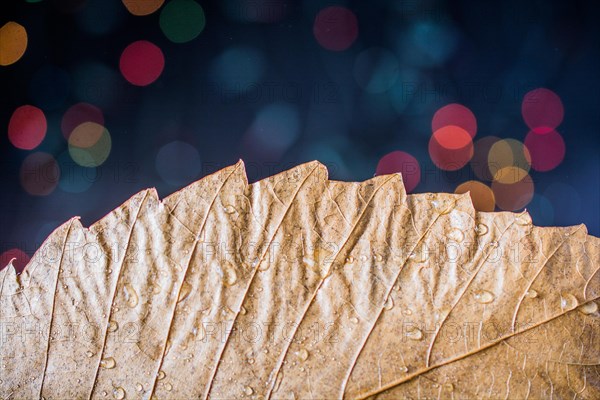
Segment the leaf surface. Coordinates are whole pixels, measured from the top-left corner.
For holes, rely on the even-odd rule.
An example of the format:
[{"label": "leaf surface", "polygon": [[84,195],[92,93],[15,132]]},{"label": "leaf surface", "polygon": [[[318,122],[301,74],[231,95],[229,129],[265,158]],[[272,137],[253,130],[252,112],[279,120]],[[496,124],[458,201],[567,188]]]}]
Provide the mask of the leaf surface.
[{"label": "leaf surface", "polygon": [[600,271],[600,239],[588,235],[585,226],[546,228],[533,226],[528,213],[475,213],[468,194],[406,194],[400,174],[381,176],[359,183],[329,181],[325,167],[315,161],[249,185],[241,161],[185,188],[160,201],[153,188],[139,193],[87,229],[75,218],[54,230],[19,276],[11,264],[0,271],[0,398],[115,398],[119,399],[244,398],[248,399],[349,398],[600,398]]}]

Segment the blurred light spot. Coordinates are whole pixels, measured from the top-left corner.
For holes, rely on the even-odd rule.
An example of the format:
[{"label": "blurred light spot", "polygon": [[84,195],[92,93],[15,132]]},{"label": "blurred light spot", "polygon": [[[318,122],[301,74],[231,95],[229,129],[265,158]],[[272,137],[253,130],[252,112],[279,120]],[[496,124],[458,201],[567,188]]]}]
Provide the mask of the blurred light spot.
[{"label": "blurred light spot", "polygon": [[525,138],[525,144],[531,154],[531,165],[534,170],[543,172],[552,170],[558,166],[563,161],[566,150],[564,141],[562,137],[558,132],[554,130],[544,134],[539,134],[534,131],[530,131]]},{"label": "blurred light spot", "polygon": [[80,12],[76,16],[79,27],[86,32],[95,35],[103,35],[114,31],[124,21],[124,17],[127,15],[118,1],[96,0],[86,0],[86,1]]},{"label": "blurred light spot", "polygon": [[47,128],[47,121],[43,111],[36,107],[28,105],[24,105],[16,109],[13,113],[9,122],[8,129],[8,137],[11,143],[17,148],[25,150],[31,150],[38,146],[43,140],[46,134]]},{"label": "blurred light spot", "polygon": [[372,93],[381,93],[386,91],[392,87],[398,78],[399,70],[399,64],[397,59],[393,53],[386,49],[380,48],[371,48],[361,52],[356,58],[354,66],[354,76],[359,86],[366,91]]},{"label": "blurred light spot", "polygon": [[79,100],[95,104],[101,107],[108,107],[112,105],[120,92],[119,87],[121,81],[115,71],[104,64],[96,63],[85,63],[78,66],[73,74],[74,90],[76,95]]},{"label": "blurred light spot", "polygon": [[469,192],[474,208],[478,211],[490,212],[495,210],[495,199],[494,194],[490,187],[480,182],[471,180],[473,181],[468,181],[461,184],[455,189],[455,194],[461,194]]},{"label": "blurred light spot", "polygon": [[96,144],[97,144],[100,139],[104,133],[105,127],[97,123],[87,121],[89,122],[84,122],[77,126],[71,133],[69,137],[69,145],[74,146],[80,148],[90,148]]},{"label": "blurred light spot", "polygon": [[247,140],[250,146],[262,152],[274,155],[279,155],[286,151],[294,142],[298,137],[300,129],[300,118],[297,109],[289,104],[278,103],[266,106],[258,113],[247,133]]},{"label": "blurred light spot", "polygon": [[9,21],[0,28],[0,65],[7,66],[17,62],[24,54],[27,48],[28,40],[27,32],[23,26],[15,22]]},{"label": "blurred light spot", "polygon": [[477,130],[477,122],[475,117],[471,110],[465,106],[456,103],[452,103],[438,109],[432,119],[432,132],[434,132],[445,126],[450,125],[458,126],[468,132],[473,139],[475,137]]},{"label": "blurred light spot", "polygon": [[471,167],[478,179],[486,181],[492,181],[494,174],[497,170],[490,171],[488,164],[488,157],[490,149],[496,142],[500,141],[500,138],[493,136],[486,136],[474,142],[474,155],[470,162]]},{"label": "blurred light spot", "polygon": [[491,187],[495,197],[496,204],[500,209],[508,211],[516,211],[524,208],[532,200],[534,192],[534,184],[532,179],[526,171],[522,170],[518,171],[518,167],[507,167],[495,173],[498,179],[493,181]]},{"label": "blurred light spot", "polygon": [[554,209],[551,202],[544,196],[535,193],[532,199],[528,206],[528,211],[530,214],[535,225],[542,226],[549,226],[554,224]]},{"label": "blurred light spot", "polygon": [[473,155],[473,143],[470,134],[465,130],[457,126],[449,125],[435,131],[430,139],[428,148],[430,157],[436,166],[441,169],[451,171],[458,170],[467,164]]},{"label": "blurred light spot", "polygon": [[400,151],[393,151],[383,156],[379,161],[375,172],[375,176],[401,172],[407,194],[413,191],[420,181],[421,175],[421,171],[420,166],[416,158],[406,152]]},{"label": "blurred light spot", "polygon": [[33,76],[29,85],[29,92],[34,104],[45,109],[52,109],[62,106],[68,97],[70,89],[70,79],[67,72],[55,66],[47,65],[38,70]]},{"label": "blurred light spot", "polygon": [[356,39],[358,35],[358,22],[354,13],[350,10],[344,7],[338,6],[331,6],[320,10],[315,19],[313,27],[313,33],[317,41],[323,48],[333,51],[342,51],[350,47]]},{"label": "blurred light spot", "polygon": [[425,68],[438,66],[446,62],[455,51],[458,40],[457,30],[450,24],[441,24],[434,21],[421,20],[411,26],[408,32],[398,32],[393,36],[397,43],[398,52],[405,64]]},{"label": "blurred light spot", "polygon": [[561,182],[554,182],[547,187],[544,191],[543,194],[551,203],[555,211],[556,210],[553,224],[562,225],[573,225],[576,221],[579,222],[581,220],[582,212],[587,212],[587,210],[582,210],[582,204],[580,195],[576,189],[571,185]]},{"label": "blurred light spot", "polygon": [[292,7],[289,0],[230,0],[219,2],[228,18],[236,21],[247,22],[272,23],[283,20]]},{"label": "blurred light spot", "polygon": [[171,185],[177,187],[188,184],[196,179],[201,172],[201,161],[200,156],[196,148],[189,144],[181,141],[174,141],[165,145],[158,151],[155,162],[156,169],[162,180]]},{"label": "blurred light spot", "polygon": [[120,62],[120,69],[122,74],[128,82],[138,86],[146,86],[156,81],[163,71],[165,62],[163,54],[160,48],[150,42],[142,40],[134,42],[125,48],[121,55]]},{"label": "blurred light spot", "polygon": [[151,14],[158,10],[164,2],[164,0],[122,0],[124,5],[131,14],[138,16],[143,16]]},{"label": "blurred light spot", "polygon": [[60,179],[58,184],[60,189],[68,193],[81,193],[88,190],[98,178],[98,173],[95,167],[83,167],[72,160],[68,151],[61,154],[57,159],[61,173]]},{"label": "blurred light spot", "polygon": [[508,166],[498,169],[494,174],[494,181],[496,181],[505,184],[511,184],[516,183],[525,178],[529,176],[528,171],[525,170],[516,166]]},{"label": "blurred light spot", "polygon": [[20,170],[20,181],[23,188],[27,193],[37,196],[46,196],[53,192],[57,185],[60,175],[60,170],[56,161],[52,155],[42,152],[36,152],[27,156],[22,163]]},{"label": "blurred light spot", "polygon": [[30,259],[29,255],[20,249],[16,248],[12,248],[4,252],[0,256],[0,270],[7,266],[10,261],[13,260],[13,265],[17,273],[22,272],[25,266],[26,266]]},{"label": "blurred light spot", "polygon": [[74,129],[69,138],[68,150],[71,157],[76,163],[84,167],[97,167],[104,163],[108,157],[110,153],[112,145],[111,137],[109,131],[104,127],[98,124],[91,122],[85,122]]},{"label": "blurred light spot", "polygon": [[559,126],[563,119],[564,115],[564,108],[561,100],[559,96],[551,90],[544,88],[539,88],[531,91],[526,94],[523,99],[521,110],[524,121],[531,130],[539,134],[549,133]]},{"label": "blurred light spot", "polygon": [[531,156],[527,148],[522,142],[514,139],[503,139],[494,143],[490,148],[488,155],[488,168],[494,177],[496,173],[506,167],[512,166],[529,173],[531,162]]},{"label": "blurred light spot", "polygon": [[65,138],[68,139],[74,129],[85,122],[93,122],[99,125],[104,125],[104,116],[101,110],[97,107],[88,103],[79,103],[70,107],[63,116],[61,124],[61,130]]},{"label": "blurred light spot", "polygon": [[211,72],[218,84],[222,85],[229,91],[242,92],[257,84],[263,77],[265,72],[266,62],[262,53],[257,49],[250,47],[231,47],[217,57],[212,65]]},{"label": "blurred light spot", "polygon": [[205,26],[205,15],[201,6],[196,2],[192,0],[171,0],[162,10],[160,16],[160,28],[168,39],[175,43],[183,43],[191,41],[201,33]]}]

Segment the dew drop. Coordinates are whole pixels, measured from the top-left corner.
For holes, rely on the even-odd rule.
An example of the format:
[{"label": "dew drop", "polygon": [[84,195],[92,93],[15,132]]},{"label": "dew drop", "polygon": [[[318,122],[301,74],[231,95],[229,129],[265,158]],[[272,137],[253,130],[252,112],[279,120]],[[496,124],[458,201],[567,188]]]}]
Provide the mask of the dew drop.
[{"label": "dew drop", "polygon": [[309,356],[309,352],[304,348],[302,348],[296,352],[297,357],[302,361],[306,361],[307,360]]},{"label": "dew drop", "polygon": [[116,362],[114,358],[112,357],[109,357],[102,359],[99,366],[105,369],[112,369],[116,366]]},{"label": "dew drop", "polygon": [[483,223],[479,223],[476,227],[476,231],[477,235],[481,236],[484,235],[489,232],[489,230],[488,226]]},{"label": "dew drop", "polygon": [[598,305],[597,303],[592,301],[593,302],[586,303],[580,306],[579,309],[580,312],[586,315],[592,314],[597,312],[598,310]]},{"label": "dew drop", "polygon": [[497,248],[499,245],[500,244],[496,241],[491,241],[493,242],[490,242],[489,246],[493,248]]},{"label": "dew drop", "polygon": [[110,320],[107,328],[108,332],[114,332],[118,330],[118,324],[116,321],[112,320]]},{"label": "dew drop", "polygon": [[369,259],[368,258],[366,255],[362,255],[359,257],[360,261],[365,262]]},{"label": "dew drop", "polygon": [[569,293],[562,293],[561,296],[561,307],[564,311],[565,309],[569,310],[575,308],[578,304],[576,297]]},{"label": "dew drop", "polygon": [[247,360],[248,364],[252,365],[253,364],[255,363],[255,359],[253,358],[248,358]]},{"label": "dew drop", "polygon": [[374,257],[375,261],[378,262],[382,262],[384,257],[379,254],[375,254]]},{"label": "dew drop", "polygon": [[491,292],[483,290],[478,290],[480,291],[476,291],[474,295],[475,299],[478,303],[485,304],[492,303],[490,302],[494,301],[495,297]]},{"label": "dew drop", "polygon": [[399,368],[400,372],[404,373],[408,372],[408,370],[407,366],[400,366]]},{"label": "dew drop", "polygon": [[124,399],[126,394],[124,389],[122,387],[118,387],[113,389],[113,395],[115,399],[120,400]]},{"label": "dew drop", "polygon": [[137,292],[135,290],[131,284],[126,284],[125,283],[124,288],[125,297],[127,305],[131,308],[135,308],[137,305],[139,300]]},{"label": "dew drop", "polygon": [[349,264],[353,264],[355,260],[353,256],[348,256],[346,259],[346,263]]},{"label": "dew drop", "polygon": [[224,205],[224,212],[227,214],[232,214],[236,212],[236,208],[234,206],[230,205],[226,205],[225,207]]},{"label": "dew drop", "polygon": [[143,391],[143,385],[141,383],[137,383],[136,386],[136,390],[139,392]]},{"label": "dew drop", "polygon": [[457,243],[459,243],[463,241],[464,239],[464,233],[459,229],[454,229],[449,232],[448,237],[451,240]]},{"label": "dew drop", "polygon": [[164,386],[165,390],[170,391],[173,389],[172,384],[168,383],[167,382]]},{"label": "dew drop", "polygon": [[538,293],[537,291],[533,289],[529,289],[526,293],[526,297],[531,299],[536,298],[538,297]]},{"label": "dew drop", "polygon": [[102,394],[103,396],[107,396],[109,394],[105,391],[103,391]]},{"label": "dew drop", "polygon": [[191,284],[184,280],[181,287],[178,298],[178,303],[179,303],[183,301],[188,297],[191,292],[192,288]]},{"label": "dew drop", "polygon": [[348,320],[354,324],[358,324],[359,320],[357,317],[352,317]]},{"label": "dew drop", "polygon": [[157,283],[155,283],[151,286],[152,290],[152,294],[156,295],[160,293],[162,291],[162,287]]},{"label": "dew drop", "polygon": [[254,391],[251,386],[246,386],[243,391],[245,395],[248,395],[249,396],[253,394],[254,392]]},{"label": "dew drop", "polygon": [[405,315],[408,316],[412,315],[412,310],[407,308],[408,309],[405,309],[401,312]]},{"label": "dew drop", "polygon": [[388,311],[392,309],[394,306],[394,301],[392,296],[389,296],[387,299],[387,300],[384,305],[384,309]]},{"label": "dew drop", "polygon": [[94,353],[91,351],[87,351],[86,354],[87,357],[90,358],[94,356]]},{"label": "dew drop", "polygon": [[409,258],[413,261],[417,263],[421,263],[426,261],[429,257],[428,253],[426,249],[423,249],[419,252],[412,252]]},{"label": "dew drop", "polygon": [[443,390],[447,392],[452,392],[454,391],[454,387],[452,383],[445,383],[443,386]]},{"label": "dew drop", "polygon": [[530,213],[524,212],[516,216],[515,221],[515,222],[517,225],[526,226],[531,224],[532,222],[532,220],[529,214]]},{"label": "dew drop", "polygon": [[245,307],[243,306],[241,306],[239,312],[242,315],[246,315],[247,313],[247,311]]},{"label": "dew drop", "polygon": [[162,370],[161,369],[158,373],[157,378],[157,380],[161,380],[165,378],[166,376],[165,372]]},{"label": "dew drop", "polygon": [[227,272],[224,278],[224,285],[228,287],[234,286],[238,281],[238,277],[236,271],[235,271],[232,266]]},{"label": "dew drop", "polygon": [[423,334],[421,330],[417,328],[414,328],[413,330],[406,332],[406,335],[409,339],[417,341],[422,339],[423,338]]}]

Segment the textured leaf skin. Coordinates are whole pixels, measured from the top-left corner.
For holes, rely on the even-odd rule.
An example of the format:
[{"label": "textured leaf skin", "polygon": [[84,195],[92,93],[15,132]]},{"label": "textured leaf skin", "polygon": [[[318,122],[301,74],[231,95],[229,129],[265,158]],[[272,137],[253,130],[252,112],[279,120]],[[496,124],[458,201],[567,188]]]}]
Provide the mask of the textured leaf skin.
[{"label": "textured leaf skin", "polygon": [[406,194],[400,174],[381,176],[359,183],[328,181],[326,168],[315,161],[249,185],[241,161],[187,187],[161,201],[153,188],[139,193],[87,229],[75,218],[54,230],[19,276],[11,264],[0,271],[0,398],[230,399],[417,398],[600,398],[600,239],[588,235],[585,226],[546,228],[532,226],[528,213],[475,213],[468,194]]}]

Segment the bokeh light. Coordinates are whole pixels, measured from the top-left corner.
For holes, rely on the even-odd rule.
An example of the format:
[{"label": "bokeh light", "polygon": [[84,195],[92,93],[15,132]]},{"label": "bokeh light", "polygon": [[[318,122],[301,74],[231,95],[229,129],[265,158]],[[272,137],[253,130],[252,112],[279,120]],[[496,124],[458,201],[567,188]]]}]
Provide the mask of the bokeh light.
[{"label": "bokeh light", "polygon": [[109,131],[103,126],[93,122],[85,122],[73,130],[69,137],[68,150],[71,157],[76,163],[83,167],[96,167],[102,165],[106,160],[111,152],[112,142]]},{"label": "bokeh light", "polygon": [[534,131],[530,131],[525,138],[525,143],[531,155],[531,165],[534,170],[542,172],[549,171],[557,167],[564,160],[566,149],[564,141],[562,137],[557,131],[553,130],[548,133],[540,134]]},{"label": "bokeh light", "polygon": [[554,215],[555,213],[554,208],[550,200],[543,195],[535,193],[533,197],[527,208],[532,218],[534,224],[540,226],[549,226],[554,224]]},{"label": "bokeh light", "polygon": [[561,99],[556,93],[549,89],[545,88],[539,88],[528,92],[524,97],[522,102],[521,111],[524,121],[531,130],[539,134],[545,134],[550,132],[557,128],[563,120],[564,114],[564,108]]},{"label": "bokeh light", "polygon": [[61,123],[61,130],[65,138],[68,139],[74,129],[85,122],[93,122],[99,125],[104,125],[104,116],[100,108],[88,103],[77,103],[70,107],[64,114]]},{"label": "bokeh light", "polygon": [[139,16],[143,16],[151,14],[157,11],[163,4],[165,0],[122,0],[123,3],[127,10],[133,15]]},{"label": "bokeh light", "polygon": [[298,137],[300,130],[300,116],[295,106],[285,103],[276,103],[267,106],[260,110],[256,116],[252,124],[246,133],[245,141],[257,154],[270,154],[274,157],[278,157],[290,147]]},{"label": "bokeh light", "polygon": [[205,26],[205,14],[200,4],[193,0],[173,0],[165,5],[161,12],[159,24],[162,31],[169,40],[175,43],[183,43],[191,41],[201,33]]},{"label": "bokeh light", "polygon": [[27,30],[21,25],[15,22],[11,21],[3,25],[0,29],[0,65],[7,66],[15,63],[23,56],[27,48],[28,42]]},{"label": "bokeh light", "polygon": [[58,108],[62,106],[68,98],[70,90],[70,78],[67,72],[60,68],[53,65],[46,65],[39,69],[32,77],[29,86],[29,94],[34,105],[49,110]]},{"label": "bokeh light", "polygon": [[532,200],[534,193],[534,184],[532,179],[526,171],[522,170],[517,167],[506,167],[496,173],[495,178],[491,186],[498,208],[507,211],[515,211],[523,209]]},{"label": "bokeh light", "polygon": [[354,76],[356,81],[361,88],[370,93],[381,93],[386,91],[391,88],[398,78],[399,72],[399,63],[395,55],[389,50],[382,48],[370,48],[359,53],[354,64]]},{"label": "bokeh light", "polygon": [[29,261],[30,259],[29,255],[20,249],[18,248],[12,248],[5,251],[0,255],[0,270],[7,266],[10,261],[13,260],[13,265],[18,274],[22,271]]},{"label": "bokeh light", "polygon": [[155,167],[159,175],[163,181],[173,186],[178,187],[188,184],[196,179],[201,174],[201,159],[198,151],[195,147],[188,143],[176,140],[161,147],[156,156],[155,163]]},{"label": "bokeh light", "polygon": [[491,188],[480,182],[472,180],[458,185],[455,190],[455,194],[463,194],[469,192],[474,208],[478,211],[490,212],[495,210],[495,197]]},{"label": "bokeh light", "polygon": [[435,132],[441,128],[450,125],[458,126],[468,132],[473,139],[477,132],[477,122],[473,113],[470,109],[463,105],[455,103],[453,103],[442,107],[436,111],[432,119],[432,132]]},{"label": "bokeh light", "polygon": [[457,126],[449,125],[439,129],[433,133],[429,142],[428,150],[431,159],[438,168],[449,171],[458,170],[467,164],[473,155],[473,143],[470,134],[465,130]]},{"label": "bokeh light", "polygon": [[237,46],[229,48],[216,58],[211,67],[211,74],[217,84],[221,85],[227,89],[226,93],[239,93],[250,89],[261,81],[265,73],[266,61],[262,52],[258,48],[243,46]]},{"label": "bokeh light", "polygon": [[138,86],[146,86],[157,80],[163,71],[165,62],[161,49],[152,43],[144,40],[140,40],[132,43],[124,49],[121,55],[120,62],[120,70],[125,79],[132,84]]},{"label": "bokeh light", "polygon": [[459,38],[455,28],[451,23],[438,21],[438,18],[429,18],[427,19],[418,19],[408,27],[408,32],[403,26],[401,31],[393,31],[392,39],[396,42],[397,51],[404,63],[408,65],[424,68],[429,68],[439,66],[445,62],[452,56],[456,49]]},{"label": "bokeh light", "polygon": [[22,188],[31,195],[38,196],[46,196],[53,192],[57,185],[60,177],[60,170],[56,161],[52,155],[44,152],[36,152],[27,156],[22,162],[20,170],[20,180]]},{"label": "bokeh light", "polygon": [[37,147],[43,140],[46,134],[47,128],[47,121],[44,112],[39,108],[29,105],[24,105],[17,108],[13,113],[10,119],[8,127],[8,137],[11,143],[17,148],[25,150],[31,150]]},{"label": "bokeh light", "polygon": [[421,169],[418,160],[410,154],[402,151],[393,151],[383,156],[379,161],[375,172],[375,176],[400,172],[406,189],[407,193],[411,193],[419,183],[421,178]]},{"label": "bokeh light", "polygon": [[526,146],[518,140],[509,138],[496,141],[489,149],[488,158],[488,169],[494,177],[497,172],[506,167],[517,167],[517,169],[529,172],[531,164],[531,156]]},{"label": "bokeh light", "polygon": [[358,22],[354,13],[350,10],[341,6],[330,6],[319,11],[315,19],[313,27],[313,33],[317,41],[323,48],[333,51],[342,51],[347,49],[351,46],[358,36]]},{"label": "bokeh light", "polygon": [[488,164],[488,158],[489,152],[492,146],[501,139],[495,136],[485,136],[474,142],[474,154],[470,162],[471,168],[477,178],[483,181],[492,181],[494,174],[497,170],[491,171]]}]

